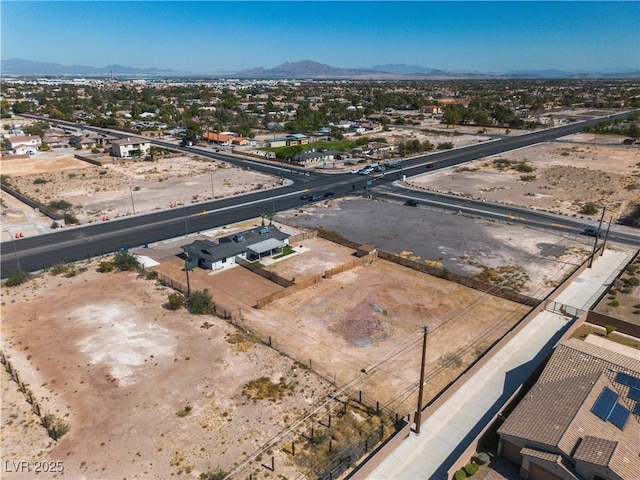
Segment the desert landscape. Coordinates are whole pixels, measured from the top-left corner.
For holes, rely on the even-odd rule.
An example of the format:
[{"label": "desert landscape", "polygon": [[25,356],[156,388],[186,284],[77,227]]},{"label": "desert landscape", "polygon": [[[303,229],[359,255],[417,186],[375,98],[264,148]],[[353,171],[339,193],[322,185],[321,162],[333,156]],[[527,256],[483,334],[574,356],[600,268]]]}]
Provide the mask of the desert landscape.
[{"label": "desert landscape", "polygon": [[[394,421],[415,410],[423,326],[429,326],[425,402],[434,397],[518,321],[530,308],[492,294],[491,288],[473,289],[378,258],[329,276],[324,272],[353,262],[355,250],[313,235],[294,244],[292,253],[276,261],[266,260],[264,268],[298,284],[316,278],[308,287],[257,307],[258,301],[284,288],[240,266],[213,272],[197,268],[191,272],[191,289],[209,291],[214,301],[241,314],[230,320],[166,309],[167,296],[174,291],[157,280],[159,273],[182,285],[186,279],[180,247],[198,238],[214,238],[259,225],[262,219],[253,220],[131,251],[151,261],[143,273],[97,273],[100,259],[42,273],[19,287],[3,287],[2,352],[20,381],[5,368],[2,373],[2,450],[7,458],[63,462],[64,471],[39,473],[39,478],[161,478],[227,472],[238,477],[292,478],[324,471],[324,464],[358,437],[381,439],[393,431]],[[493,284],[504,284],[540,299],[572,271],[590,251],[586,240],[458,215],[412,209],[390,202],[355,199],[333,199],[276,215],[276,224],[290,235],[321,227],[412,261],[469,275]],[[74,158],[70,152],[43,152],[30,159],[2,160],[3,174],[22,192],[45,203],[64,199],[81,224],[140,213],[278,186],[280,179],[192,156],[174,156],[151,162],[137,161],[96,166]],[[410,179],[406,185],[577,216],[586,202],[607,202],[610,214],[623,216],[635,203],[640,153],[624,147],[596,145],[579,136],[522,150]],[[2,192],[2,222],[9,234],[18,229],[32,235],[51,231],[51,221]],[[69,425],[69,432],[55,442],[40,423],[43,414]],[[32,478],[20,472],[7,472],[5,478]],[[41,416],[33,413],[36,400]],[[26,401],[26,389],[35,400]]]},{"label": "desert landscape", "polygon": [[[601,144],[593,142],[594,134],[576,134],[555,142],[549,142],[517,150],[466,165],[411,178],[407,182],[409,186],[470,197],[487,201],[504,203],[566,215],[593,219],[600,218],[602,207],[607,206],[606,220],[612,218],[614,223],[621,217],[629,214],[638,203],[638,190],[640,183],[640,149],[622,145],[622,136],[616,144]],[[596,210],[588,213],[582,209],[588,202],[597,205]]]}]

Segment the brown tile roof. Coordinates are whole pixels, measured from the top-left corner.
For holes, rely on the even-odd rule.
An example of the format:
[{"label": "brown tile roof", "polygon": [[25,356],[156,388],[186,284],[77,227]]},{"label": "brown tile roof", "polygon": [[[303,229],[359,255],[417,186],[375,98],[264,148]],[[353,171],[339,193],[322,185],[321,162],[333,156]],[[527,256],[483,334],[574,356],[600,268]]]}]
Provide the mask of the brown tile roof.
[{"label": "brown tile roof", "polygon": [[562,457],[558,454],[546,452],[530,448],[523,448],[520,453],[524,456],[534,457],[551,462],[559,462]]},{"label": "brown tile roof", "polygon": [[631,414],[622,430],[609,421],[603,420],[593,413],[591,409],[604,388],[609,387],[620,395],[619,402],[631,410],[637,403],[627,397],[629,389],[616,381],[617,372],[624,371],[632,375],[640,376],[640,361],[596,345],[588,344],[576,339],[571,339],[558,345],[537,382],[499,429],[498,434],[520,439],[520,445],[531,447],[533,443],[542,450],[561,452],[564,458],[605,466],[622,478],[637,478],[640,467],[640,415]]},{"label": "brown tile roof", "polygon": [[574,378],[567,378],[544,384],[538,383],[531,389],[513,412],[498,430],[498,434],[523,438],[552,447],[557,447],[592,389],[600,374],[593,373]]},{"label": "brown tile roof", "polygon": [[611,459],[619,442],[591,436],[585,436],[578,447],[573,457],[576,460],[582,461],[597,465],[608,466]]},{"label": "brown tile roof", "polygon": [[640,374],[640,361],[599,346],[587,343],[577,339],[573,338],[559,344],[546,366],[538,381],[540,383],[596,372],[606,372],[612,381],[617,371],[623,370]]}]

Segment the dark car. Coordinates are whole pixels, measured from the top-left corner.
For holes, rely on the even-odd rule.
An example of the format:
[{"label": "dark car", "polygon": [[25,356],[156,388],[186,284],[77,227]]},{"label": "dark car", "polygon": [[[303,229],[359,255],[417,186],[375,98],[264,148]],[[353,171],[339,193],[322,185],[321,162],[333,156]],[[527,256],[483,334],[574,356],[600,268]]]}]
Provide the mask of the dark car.
[{"label": "dark car", "polygon": [[312,196],[313,195],[308,194],[304,194],[299,198],[302,200],[310,200]]},{"label": "dark car", "polygon": [[603,236],[602,232],[599,232],[597,228],[593,227],[587,227],[581,232],[579,232],[583,235],[587,235],[586,236],[602,238]]},{"label": "dark car", "polygon": [[404,205],[414,207],[416,207],[420,204],[417,201],[413,200],[407,200],[404,204]]},{"label": "dark car", "polygon": [[319,195],[311,195],[309,199],[311,201],[318,201],[322,199],[323,198]]},{"label": "dark car", "polygon": [[324,194],[324,198],[330,198],[335,196],[335,193],[333,192],[327,192]]}]

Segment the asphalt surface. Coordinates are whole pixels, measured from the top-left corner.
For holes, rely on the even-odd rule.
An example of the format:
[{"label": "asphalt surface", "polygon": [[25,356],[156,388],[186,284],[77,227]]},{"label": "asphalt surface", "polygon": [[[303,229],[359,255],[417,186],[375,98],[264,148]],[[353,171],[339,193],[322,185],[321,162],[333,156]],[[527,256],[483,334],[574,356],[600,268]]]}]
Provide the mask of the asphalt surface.
[{"label": "asphalt surface", "polygon": [[[19,268],[25,271],[36,271],[58,263],[72,262],[115,251],[122,248],[129,248],[175,237],[186,233],[201,231],[244,220],[264,214],[299,207],[305,203],[299,198],[303,193],[320,194],[331,191],[339,195],[370,193],[377,187],[388,184],[404,175],[411,176],[444,168],[582,131],[585,125],[592,125],[603,119],[597,118],[547,130],[480,143],[473,146],[413,157],[402,160],[400,168],[377,178],[348,173],[331,175],[314,172],[303,174],[296,170],[258,162],[193,147],[177,147],[167,142],[152,141],[157,145],[164,146],[240,166],[281,175],[291,181],[291,185],[272,191],[263,191],[144,215],[140,215],[120,220],[66,229],[46,235],[16,240],[2,242],[1,265],[1,275],[3,279],[12,271]],[[618,118],[626,118],[631,112],[605,117],[612,121]],[[122,137],[132,136],[130,133],[107,131],[112,134]],[[87,130],[106,131],[100,128],[83,126]],[[50,120],[42,117],[24,115],[41,120]],[[75,126],[79,126],[69,122],[58,122]]]}]

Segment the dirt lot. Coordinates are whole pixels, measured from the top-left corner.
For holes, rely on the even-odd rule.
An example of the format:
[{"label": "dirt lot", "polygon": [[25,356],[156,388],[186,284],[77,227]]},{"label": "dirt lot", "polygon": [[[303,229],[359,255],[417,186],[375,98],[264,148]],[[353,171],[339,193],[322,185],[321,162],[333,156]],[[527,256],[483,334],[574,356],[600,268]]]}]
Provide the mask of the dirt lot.
[{"label": "dirt lot", "polygon": [[[112,219],[133,214],[134,207],[137,214],[189,204],[211,199],[213,193],[216,198],[224,197],[262,188],[270,188],[280,184],[280,179],[270,176],[233,167],[225,163],[213,162],[203,157],[179,156],[152,161],[126,161],[96,166],[73,157],[75,149],[62,149],[51,152],[40,152],[31,159],[2,159],[2,173],[10,178],[10,183],[24,194],[45,204],[58,200],[65,200],[74,206],[70,210],[81,223],[100,221],[105,215]],[[39,214],[40,226],[30,215],[32,211],[3,193],[2,198],[9,207],[7,214],[3,216],[3,221],[21,228],[26,236],[50,226],[51,220]]]},{"label": "dirt lot", "polygon": [[[410,185],[435,191],[462,195],[494,202],[500,202],[562,214],[594,219],[599,218],[602,206],[607,205],[607,219],[612,215],[614,220],[629,213],[639,203],[640,167],[640,148],[621,145],[622,137],[618,139],[618,145],[604,145],[593,143],[594,135],[577,134],[556,142],[542,144],[510,152],[468,165],[408,179]],[[587,202],[592,202],[599,206],[598,211],[590,216],[579,212]],[[530,167],[521,168],[522,162]]]},{"label": "dirt lot", "polygon": [[[161,308],[169,290],[129,273],[98,274],[93,266],[71,278],[46,274],[20,287],[3,290],[2,349],[41,404],[42,412],[50,412],[70,423],[70,432],[55,445],[48,437],[14,382],[2,371],[2,461],[62,460],[65,470],[63,475],[48,475],[67,478],[164,478],[182,473],[191,479],[203,471],[219,469],[228,470],[324,399],[329,385],[303,369],[297,368],[292,360],[242,335],[236,328],[217,318],[191,316],[183,310],[172,312]],[[264,376],[288,386],[284,395],[274,400],[250,400],[241,392],[248,382]],[[295,470],[284,468],[284,453],[275,451],[282,474],[295,476]],[[2,478],[33,478],[35,474],[10,474],[4,468]]]},{"label": "dirt lot", "polygon": [[387,252],[467,276],[475,275],[495,283],[503,282],[512,288],[541,299],[589,254],[589,247],[584,236],[563,237],[554,233],[510,224],[421,208],[412,208],[396,203],[355,198],[337,200],[299,210],[279,213],[278,218],[292,225],[308,228],[322,227],[339,233],[353,241],[365,244],[370,243]]}]

